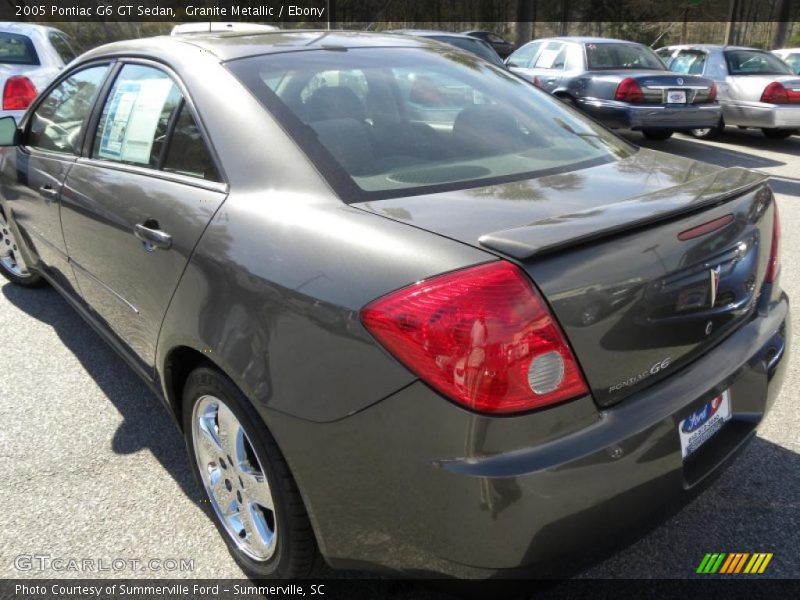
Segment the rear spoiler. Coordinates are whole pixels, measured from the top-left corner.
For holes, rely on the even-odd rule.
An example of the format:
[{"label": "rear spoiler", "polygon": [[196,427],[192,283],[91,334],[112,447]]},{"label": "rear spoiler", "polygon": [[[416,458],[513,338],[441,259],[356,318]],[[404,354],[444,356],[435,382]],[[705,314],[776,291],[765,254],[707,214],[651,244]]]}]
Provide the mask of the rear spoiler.
[{"label": "rear spoiler", "polygon": [[734,167],[676,186],[621,202],[540,220],[527,225],[486,234],[479,238],[479,243],[487,248],[517,259],[525,259],[593,241],[613,235],[626,232],[722,203],[748,192],[768,181],[768,175],[738,167]]}]

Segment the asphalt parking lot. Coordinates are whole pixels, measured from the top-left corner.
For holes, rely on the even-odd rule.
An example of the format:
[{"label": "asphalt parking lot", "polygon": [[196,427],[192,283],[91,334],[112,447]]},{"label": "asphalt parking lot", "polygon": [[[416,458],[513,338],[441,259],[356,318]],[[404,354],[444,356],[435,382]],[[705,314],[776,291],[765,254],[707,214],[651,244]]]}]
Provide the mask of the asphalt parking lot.
[{"label": "asphalt parking lot", "polygon": [[[0,290],[0,352],[3,362],[0,377],[0,454],[4,471],[0,492],[0,578],[82,576],[237,578],[243,576],[199,506],[200,492],[193,481],[182,440],[161,405],[137,377],[52,289],[24,290],[5,283]],[[626,549],[586,571],[582,577],[692,577],[705,552],[774,552],[766,577],[800,578],[800,476],[800,384],[799,353],[794,354],[782,395],[756,439],[712,486],[675,516]],[[720,141],[706,142],[678,135],[665,142],[644,142],[638,134],[629,136],[635,143],[725,166],[743,166],[771,173],[782,212],[782,284],[793,299],[800,299],[800,135],[784,141],[767,140],[760,133],[730,129]],[[131,568],[101,573],[57,572],[18,560],[19,555],[88,559],[192,560],[192,568],[181,571]],[[798,336],[797,309],[794,314],[795,349]]]}]

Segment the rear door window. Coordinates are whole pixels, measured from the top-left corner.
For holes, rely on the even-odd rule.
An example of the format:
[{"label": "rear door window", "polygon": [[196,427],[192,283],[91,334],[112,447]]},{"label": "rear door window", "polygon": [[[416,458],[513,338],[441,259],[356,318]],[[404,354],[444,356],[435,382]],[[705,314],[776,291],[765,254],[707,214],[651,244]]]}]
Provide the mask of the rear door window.
[{"label": "rear door window", "polygon": [[180,108],[179,113],[169,140],[163,167],[164,171],[203,179],[208,181],[221,182],[221,178],[200,131],[187,105],[183,103]]},{"label": "rear door window", "polygon": [[539,54],[535,61],[534,68],[539,69],[546,69],[559,70],[564,68],[566,62],[567,50],[567,45],[559,42],[549,42]]},{"label": "rear door window", "polygon": [[39,149],[63,153],[77,154],[81,141],[81,132],[94,104],[98,91],[108,71],[108,65],[103,65],[78,71],[61,82],[38,104],[31,118],[25,141],[26,145]]},{"label": "rear door window", "polygon": [[30,38],[24,35],[6,32],[0,32],[0,63],[4,64],[25,65],[39,65],[40,61]]}]

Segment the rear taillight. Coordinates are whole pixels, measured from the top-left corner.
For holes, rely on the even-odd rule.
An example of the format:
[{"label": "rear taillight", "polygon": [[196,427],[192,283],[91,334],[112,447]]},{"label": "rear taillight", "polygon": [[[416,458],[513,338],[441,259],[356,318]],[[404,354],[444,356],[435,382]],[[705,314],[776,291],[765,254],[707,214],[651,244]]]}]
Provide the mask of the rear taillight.
[{"label": "rear taillight", "polygon": [[543,86],[538,76],[534,76],[532,80],[533,85],[538,88],[543,89]]},{"label": "rear taillight", "polygon": [[771,249],[769,262],[765,279],[766,283],[773,283],[778,275],[780,263],[779,258],[780,236],[780,226],[779,213],[777,203],[773,200],[774,211]]},{"label": "rear taillight", "polygon": [[711,103],[712,102],[716,101],[718,90],[716,85],[713,81],[709,88],[709,94],[708,92],[707,102]]},{"label": "rear taillight", "polygon": [[766,86],[761,96],[761,102],[773,104],[796,104],[800,103],[800,89],[788,89],[779,82],[772,82]]},{"label": "rear taillight", "polygon": [[7,79],[3,91],[3,101],[2,105],[4,110],[23,110],[28,108],[37,95],[37,91],[34,85],[30,79],[24,76],[12,76]]},{"label": "rear taillight", "polygon": [[624,78],[619,84],[616,90],[615,96],[615,100],[626,102],[641,102],[645,99],[641,88],[636,80],[632,78]]},{"label": "rear taillight", "polygon": [[425,382],[443,394],[469,408],[486,413],[509,413],[530,410],[588,393],[588,389],[574,356],[558,324],[524,272],[510,263],[499,261],[445,274],[396,291],[369,304],[361,312],[362,322],[381,344]]}]

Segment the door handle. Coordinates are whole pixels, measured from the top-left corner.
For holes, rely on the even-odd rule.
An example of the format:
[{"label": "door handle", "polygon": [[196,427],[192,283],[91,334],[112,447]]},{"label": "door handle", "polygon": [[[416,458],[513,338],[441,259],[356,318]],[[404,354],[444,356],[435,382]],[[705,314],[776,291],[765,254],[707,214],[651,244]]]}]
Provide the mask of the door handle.
[{"label": "door handle", "polygon": [[149,252],[153,252],[156,248],[169,249],[172,244],[172,236],[161,230],[157,221],[153,219],[146,219],[143,223],[139,223],[134,226],[134,235],[143,242],[144,249]]},{"label": "door handle", "polygon": [[59,192],[49,184],[46,184],[39,187],[39,191],[46,199],[51,200],[55,199],[59,196]]},{"label": "door handle", "polygon": [[556,83],[557,79],[553,78],[551,78],[546,80],[546,83],[551,84]]}]

